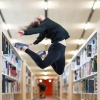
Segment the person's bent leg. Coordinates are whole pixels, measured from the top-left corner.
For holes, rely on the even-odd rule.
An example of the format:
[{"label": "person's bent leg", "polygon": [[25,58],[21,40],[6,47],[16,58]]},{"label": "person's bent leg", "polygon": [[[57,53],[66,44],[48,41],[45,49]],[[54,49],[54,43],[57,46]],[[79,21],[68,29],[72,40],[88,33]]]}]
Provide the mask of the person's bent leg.
[{"label": "person's bent leg", "polygon": [[54,63],[51,65],[55,72],[59,75],[61,75],[63,73],[65,66],[65,56],[62,57]]},{"label": "person's bent leg", "polygon": [[65,65],[65,51],[66,47],[63,45],[58,43],[58,44],[60,48],[59,47],[60,52],[60,56],[58,60],[52,64],[51,65],[55,72],[59,75],[61,75],[63,73]]},{"label": "person's bent leg", "polygon": [[40,56],[34,52],[29,49],[26,49],[25,51],[35,62],[41,69],[42,67],[42,69],[47,67],[59,59],[60,55],[60,51],[58,50],[50,50],[48,54],[43,61]]}]

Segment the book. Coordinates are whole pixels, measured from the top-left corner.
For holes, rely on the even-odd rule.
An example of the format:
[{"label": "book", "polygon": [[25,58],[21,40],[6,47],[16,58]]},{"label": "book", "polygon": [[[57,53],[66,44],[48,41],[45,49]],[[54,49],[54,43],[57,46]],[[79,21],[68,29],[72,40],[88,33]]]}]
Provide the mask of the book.
[{"label": "book", "polygon": [[76,65],[80,65],[80,56],[77,56],[76,59]]},{"label": "book", "polygon": [[5,75],[2,75],[2,93],[5,93]]},{"label": "book", "polygon": [[88,80],[88,93],[94,93],[94,80]]},{"label": "book", "polygon": [[92,70],[93,72],[97,72],[97,56],[94,56],[93,60],[92,61]]},{"label": "book", "polygon": [[91,57],[92,55],[92,45],[87,45],[86,52],[87,50],[87,57]]}]

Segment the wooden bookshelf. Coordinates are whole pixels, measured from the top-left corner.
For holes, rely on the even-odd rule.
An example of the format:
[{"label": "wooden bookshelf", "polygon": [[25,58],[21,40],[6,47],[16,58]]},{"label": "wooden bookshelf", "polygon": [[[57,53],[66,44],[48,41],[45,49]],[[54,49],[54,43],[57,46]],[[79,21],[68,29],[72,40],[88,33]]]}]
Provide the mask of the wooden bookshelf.
[{"label": "wooden bookshelf", "polygon": [[[76,55],[75,54],[71,60],[71,62],[66,65],[64,72],[62,76],[60,76],[61,78],[61,87],[60,91],[61,89],[60,95],[61,93],[61,100],[100,100],[100,76],[99,78],[100,70],[100,60],[99,62],[100,58],[100,48],[99,44],[100,40],[100,28],[97,28],[91,35],[87,40],[81,47],[78,51]],[[91,91],[89,89],[89,82],[93,81],[92,82],[93,86],[91,88],[93,87],[93,91],[95,92],[91,93]],[[86,84],[87,84],[88,88],[87,88],[86,92],[84,92],[85,90],[84,91],[85,85],[84,80],[88,80]],[[96,63],[94,61],[94,57],[96,57],[97,55],[97,70],[96,67]],[[91,47],[91,52],[87,51],[89,50],[89,47]],[[64,73],[66,78],[63,77]],[[67,80],[67,82],[64,83],[64,81],[65,81]],[[83,67],[84,69],[84,74],[83,71]],[[90,68],[92,69],[91,71]],[[96,79],[97,76],[97,81]],[[67,91],[66,89],[67,86]],[[92,67],[90,67],[91,65]],[[66,74],[67,72],[67,76]],[[68,80],[66,79],[68,78]],[[65,78],[66,80],[64,80]],[[88,70],[89,69],[89,72]]]},{"label": "wooden bookshelf", "polygon": [[[0,86],[0,100],[14,100],[14,96],[17,95],[21,94],[21,89],[20,85],[21,81],[21,77],[19,76],[21,76],[22,66],[23,60],[19,55],[16,50],[11,44],[8,37],[7,37],[5,33],[0,33],[0,53],[1,51],[0,63],[1,67],[0,68],[0,81],[1,79]],[[3,42],[3,46],[2,44]],[[6,48],[5,46],[6,44]],[[5,83],[2,83],[3,82]]]},{"label": "wooden bookshelf", "polygon": [[31,95],[32,91],[32,73],[28,66],[26,66],[26,100],[30,100],[29,99],[31,100],[32,98],[32,93]]},{"label": "wooden bookshelf", "polygon": [[[3,34],[7,40],[7,43],[8,41],[11,48],[12,48],[15,55],[16,56],[18,56],[18,60],[19,58],[22,62],[21,61],[21,66],[17,66],[20,65],[15,63],[11,60],[10,61],[8,54],[3,54],[2,49],[2,32],[0,35],[0,41],[1,39],[0,46],[0,55],[1,53],[0,61],[0,65],[1,65],[3,65],[3,60],[7,62],[7,64],[11,64],[10,65],[15,67],[17,70],[17,75],[18,75],[20,75],[15,77],[10,75],[9,73],[10,71],[8,72],[7,70],[7,73],[3,71],[5,70],[1,68],[3,67],[1,66],[0,69],[0,81],[1,79],[0,86],[0,100],[32,100],[33,98],[33,88],[32,84],[33,74],[30,69],[26,62],[26,60],[25,62],[17,52],[16,48],[13,47],[9,40],[10,40],[3,32]],[[2,75],[6,77],[5,78],[11,81],[16,82],[14,84],[18,83],[16,84],[21,88],[18,88],[19,90],[9,93],[11,92],[8,92],[2,93]],[[19,74],[18,73],[19,71]],[[35,95],[36,97],[36,94]]]},{"label": "wooden bookshelf", "polygon": [[67,64],[65,67],[64,71],[62,75],[63,76],[60,76],[61,81],[60,79],[61,83],[61,90],[60,94],[61,94],[60,100],[73,100],[74,97],[74,100],[80,100],[79,96],[74,95],[73,92],[73,72],[72,72],[70,64]]},{"label": "wooden bookshelf", "polygon": [[33,92],[33,100],[35,100],[39,95],[39,90],[38,85],[37,87],[38,81],[37,79],[34,75],[33,78],[33,86],[32,84],[33,88],[32,86]]},{"label": "wooden bookshelf", "polygon": [[[100,83],[99,78],[100,68],[99,70],[100,66],[100,52],[99,54],[100,48],[99,44],[100,36],[100,30],[98,27],[91,35],[87,40],[81,47],[77,53],[72,59],[70,65],[71,63],[71,67],[73,71],[73,93],[76,95],[81,95],[81,96],[80,100],[99,100],[100,98],[100,94],[99,96],[100,90],[100,85],[99,87]],[[97,55],[97,66],[96,63],[94,61],[94,57],[96,57]],[[90,84],[90,82],[92,82],[91,85],[92,83],[91,87],[89,84]],[[78,57],[79,59],[76,58]],[[96,79],[97,76],[97,81]],[[74,100],[73,98],[72,100]]]},{"label": "wooden bookshelf", "polygon": [[58,76],[53,82],[53,96],[59,100],[60,100],[60,76]]},{"label": "wooden bookshelf", "polygon": [[62,100],[66,100],[68,96],[68,92],[69,84],[69,67],[67,66],[66,65],[63,73],[60,77],[61,85],[60,84],[61,89],[59,90],[61,90],[60,95],[61,93],[60,99]]},{"label": "wooden bookshelf", "polygon": [[19,97],[19,95],[15,95],[15,99],[13,100],[32,100],[33,99],[32,88],[32,73],[27,64],[25,60],[23,63],[22,75],[21,88],[21,93]]},{"label": "wooden bookshelf", "polygon": [[[2,51],[2,32],[0,27],[0,65],[3,65],[2,64],[2,55],[1,57]],[[0,66],[0,100],[2,100],[2,67]]]}]

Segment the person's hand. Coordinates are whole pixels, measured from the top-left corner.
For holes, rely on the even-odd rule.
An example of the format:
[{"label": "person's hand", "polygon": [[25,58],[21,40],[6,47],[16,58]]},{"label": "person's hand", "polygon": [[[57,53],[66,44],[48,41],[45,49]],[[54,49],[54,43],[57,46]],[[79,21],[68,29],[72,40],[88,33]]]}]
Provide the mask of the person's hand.
[{"label": "person's hand", "polygon": [[22,30],[21,30],[16,33],[20,36],[23,36],[24,35],[24,31]]}]

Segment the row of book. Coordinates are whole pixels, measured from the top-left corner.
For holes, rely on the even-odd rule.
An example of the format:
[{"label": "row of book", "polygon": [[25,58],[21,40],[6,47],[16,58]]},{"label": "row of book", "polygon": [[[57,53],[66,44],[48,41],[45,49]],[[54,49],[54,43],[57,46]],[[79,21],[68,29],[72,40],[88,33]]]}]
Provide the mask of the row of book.
[{"label": "row of book", "polygon": [[21,88],[20,83],[7,79],[5,75],[2,75],[2,93],[20,93],[21,92]]},{"label": "row of book", "polygon": [[97,76],[95,76],[93,77],[95,78],[87,79],[74,83],[73,88],[73,92],[76,93],[80,93],[78,94],[85,93],[97,93]]},{"label": "row of book", "polygon": [[68,92],[68,84],[62,86],[62,91],[65,92],[63,91]]},{"label": "row of book", "polygon": [[4,35],[3,33],[2,36],[2,55],[4,55],[7,59],[8,60],[14,64],[15,66],[20,68],[21,70],[22,65],[22,61],[19,57],[17,53],[16,53],[14,49],[11,45],[7,39]]},{"label": "row of book", "polygon": [[26,84],[29,85],[30,85],[30,72],[28,68],[26,66]]},{"label": "row of book", "polygon": [[57,79],[53,81],[53,94],[58,95],[56,96],[60,96],[60,77],[57,78]]},{"label": "row of book", "polygon": [[9,54],[11,55],[5,54],[3,54],[3,58],[4,58],[15,66],[17,67],[15,68],[21,69],[22,67],[22,60],[16,56],[14,55],[16,54]]},{"label": "row of book", "polygon": [[26,84],[30,85],[30,78],[28,77],[26,77]]},{"label": "row of book", "polygon": [[82,66],[76,70],[74,72],[74,80],[78,80],[79,79],[87,76],[95,73],[96,71],[97,73],[97,56],[94,56],[94,60],[92,57],[90,61],[86,63]]},{"label": "row of book", "polygon": [[30,93],[30,72],[28,68],[26,66],[26,93]]},{"label": "row of book", "polygon": [[72,62],[71,64],[71,68],[74,70],[78,69],[80,66],[84,65],[84,63],[89,62],[92,56],[93,57],[97,52],[97,38],[95,35],[89,42],[82,50],[76,57]]},{"label": "row of book", "polygon": [[29,89],[31,89],[29,85],[26,85],[26,93],[30,93],[31,90]]},{"label": "row of book", "polygon": [[68,77],[64,78],[63,77],[62,83],[63,81],[63,85],[68,84]]},{"label": "row of book", "polygon": [[2,73],[14,78],[18,79],[16,80],[21,80],[21,70],[18,69],[13,65],[7,61],[6,60],[5,58],[2,58]]},{"label": "row of book", "polygon": [[68,67],[67,66],[64,70],[63,74],[62,75],[63,80],[64,78],[68,77],[69,73]]},{"label": "row of book", "polygon": [[26,67],[26,77],[30,77],[31,75],[29,74],[31,74],[29,69]]}]

